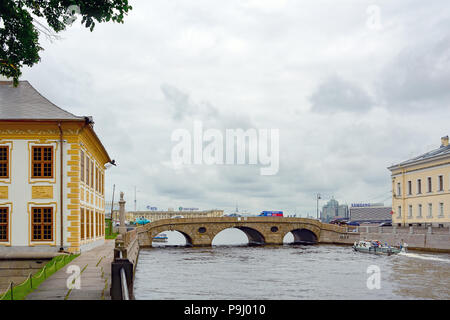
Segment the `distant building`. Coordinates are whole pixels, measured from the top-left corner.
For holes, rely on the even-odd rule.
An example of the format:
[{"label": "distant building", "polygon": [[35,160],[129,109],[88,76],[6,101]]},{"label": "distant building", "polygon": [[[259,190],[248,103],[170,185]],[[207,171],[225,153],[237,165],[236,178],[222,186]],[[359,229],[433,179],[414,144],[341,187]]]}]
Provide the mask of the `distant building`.
[{"label": "distant building", "polygon": [[388,168],[391,172],[393,193],[392,198],[393,209],[394,213],[392,217],[393,223],[400,225],[424,224],[438,226],[446,226],[450,225],[450,155],[449,136],[441,137],[441,146],[438,148],[411,159],[392,166]]},{"label": "distant building", "polygon": [[338,217],[347,218],[349,217],[349,209],[347,205],[339,205],[338,208]]},{"label": "distant building", "polygon": [[350,216],[350,221],[356,221],[362,223],[373,223],[390,222],[392,217],[391,214],[392,208],[384,206],[384,204],[377,203],[375,204],[352,204],[349,210]]},{"label": "distant building", "polygon": [[339,205],[339,202],[333,198],[327,203],[327,204],[323,206],[321,214],[321,221],[327,223],[334,219],[341,218],[348,218],[348,206],[346,205]]},{"label": "distant building", "polygon": [[165,219],[169,219],[176,216],[182,216],[185,218],[193,218],[216,217],[222,217],[224,212],[223,210],[212,209],[214,210],[196,211],[192,210],[186,211],[176,211],[172,210],[164,211],[130,211],[126,212],[126,220],[130,221],[134,221],[138,218],[144,218],[149,220],[153,222],[158,220]]}]

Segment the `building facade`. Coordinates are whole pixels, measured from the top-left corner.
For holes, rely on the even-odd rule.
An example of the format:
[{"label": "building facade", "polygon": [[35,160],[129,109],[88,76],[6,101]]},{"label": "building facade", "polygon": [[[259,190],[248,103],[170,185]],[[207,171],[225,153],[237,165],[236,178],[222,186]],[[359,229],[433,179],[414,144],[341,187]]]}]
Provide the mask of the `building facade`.
[{"label": "building facade", "polygon": [[377,204],[363,204],[365,205],[353,204],[351,205],[349,210],[350,214],[350,221],[356,221],[362,223],[372,223],[391,222],[391,217],[392,207],[388,207],[383,204],[375,203]]},{"label": "building facade", "polygon": [[42,96],[26,81],[20,81],[16,89],[9,81],[1,81],[0,86],[0,252],[54,252],[58,251],[81,252],[104,242],[105,229],[104,219],[105,211],[104,187],[105,179],[105,164],[112,162],[94,130],[92,118],[76,116],[56,106]]},{"label": "building facade", "polygon": [[437,149],[431,151],[414,158],[392,166],[388,168],[391,172],[393,193],[392,202],[393,212],[392,221],[397,225],[417,225],[450,226],[450,149],[448,136],[441,138],[441,146]]},{"label": "building facade", "polygon": [[339,202],[333,198],[331,200],[327,202],[327,204],[323,206],[321,214],[321,221],[327,223],[334,219],[341,218],[347,218],[348,216],[348,206],[346,205],[339,205]]},{"label": "building facade", "polygon": [[168,219],[172,218],[176,216],[182,216],[185,218],[193,218],[216,217],[222,217],[224,212],[223,210],[212,209],[214,210],[196,211],[176,211],[172,210],[164,211],[130,211],[126,212],[126,220],[130,221],[134,221],[138,218],[144,218],[149,220],[152,222],[163,219]]}]

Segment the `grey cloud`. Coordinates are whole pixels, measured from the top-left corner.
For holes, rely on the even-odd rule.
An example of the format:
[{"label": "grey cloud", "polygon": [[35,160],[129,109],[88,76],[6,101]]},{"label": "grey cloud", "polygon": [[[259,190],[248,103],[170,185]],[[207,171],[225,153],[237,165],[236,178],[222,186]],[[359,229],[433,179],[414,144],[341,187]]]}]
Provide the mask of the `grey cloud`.
[{"label": "grey cloud", "polygon": [[403,110],[406,108],[413,110],[435,108],[447,108],[450,101],[450,34],[440,40],[430,39],[418,44],[410,45],[402,50],[383,70],[381,77],[378,84],[379,88],[379,93],[383,99],[386,107],[396,110]]},{"label": "grey cloud", "polygon": [[219,112],[210,102],[206,101],[201,101],[199,104],[191,100],[189,95],[176,87],[168,84],[162,84],[161,89],[167,102],[168,102],[172,109],[173,119],[178,121],[193,116],[201,117],[205,119],[216,118],[219,116]]},{"label": "grey cloud", "polygon": [[312,107],[312,111],[320,113],[323,112],[328,113],[332,113],[344,111],[351,112],[367,112],[373,105],[373,101],[366,91],[358,86],[337,76],[332,76],[320,84],[316,91],[311,95],[310,100]]},{"label": "grey cloud", "polygon": [[161,85],[161,89],[166,99],[172,107],[173,117],[176,120],[180,120],[184,119],[186,115],[192,114],[196,111],[194,106],[189,102],[189,95],[182,92],[174,86],[165,84]]}]

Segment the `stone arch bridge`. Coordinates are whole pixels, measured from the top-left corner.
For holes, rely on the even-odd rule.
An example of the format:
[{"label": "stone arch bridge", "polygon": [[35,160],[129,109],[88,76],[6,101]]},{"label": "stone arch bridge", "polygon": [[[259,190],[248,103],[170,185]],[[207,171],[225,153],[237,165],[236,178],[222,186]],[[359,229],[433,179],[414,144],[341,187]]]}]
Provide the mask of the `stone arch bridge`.
[{"label": "stone arch bridge", "polygon": [[158,234],[165,231],[179,231],[186,239],[186,245],[197,247],[211,246],[214,238],[218,233],[226,229],[232,228],[236,228],[243,231],[248,237],[250,245],[261,245],[265,244],[276,245],[282,245],[284,236],[291,231],[294,237],[294,243],[310,244],[323,243],[353,243],[356,239],[356,234],[348,233],[346,228],[335,225],[325,224],[313,219],[280,217],[216,217],[212,218],[189,218],[169,219],[159,220],[137,228],[136,231],[140,247],[148,247],[152,246],[152,239]]}]

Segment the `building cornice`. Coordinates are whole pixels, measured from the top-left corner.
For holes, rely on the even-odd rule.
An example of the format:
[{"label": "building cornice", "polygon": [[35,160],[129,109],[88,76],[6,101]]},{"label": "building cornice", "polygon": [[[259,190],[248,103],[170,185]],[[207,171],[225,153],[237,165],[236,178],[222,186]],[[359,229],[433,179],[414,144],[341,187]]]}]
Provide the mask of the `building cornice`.
[{"label": "building cornice", "polygon": [[[398,170],[410,168],[418,165],[422,165],[431,163],[442,160],[449,159],[450,161],[450,154],[443,154],[445,155],[440,155],[435,157],[431,157],[426,159],[419,160],[412,162],[404,164],[399,164],[388,167],[386,168],[392,172],[395,170]],[[424,169],[422,168],[418,168],[417,170]],[[441,164],[436,164],[439,165]]]}]

